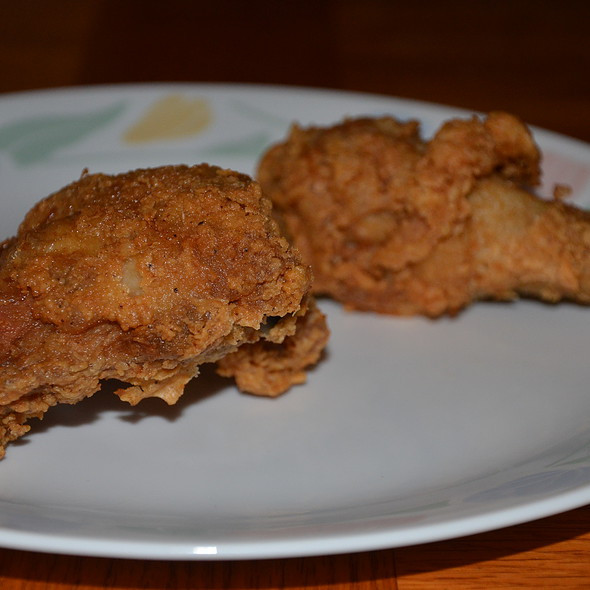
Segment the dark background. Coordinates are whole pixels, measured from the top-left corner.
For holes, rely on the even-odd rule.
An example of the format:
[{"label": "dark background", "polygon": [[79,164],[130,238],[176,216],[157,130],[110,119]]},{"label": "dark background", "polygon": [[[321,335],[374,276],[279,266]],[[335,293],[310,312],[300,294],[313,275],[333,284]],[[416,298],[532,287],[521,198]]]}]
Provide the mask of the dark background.
[{"label": "dark background", "polygon": [[[477,1],[301,0],[200,1],[178,0],[21,0],[14,2],[0,1],[0,92],[70,85],[152,81],[241,82],[299,85],[366,91],[459,106],[481,111],[505,108],[531,123],[590,141],[590,3],[578,1]],[[581,116],[572,119],[572,110]]]}]

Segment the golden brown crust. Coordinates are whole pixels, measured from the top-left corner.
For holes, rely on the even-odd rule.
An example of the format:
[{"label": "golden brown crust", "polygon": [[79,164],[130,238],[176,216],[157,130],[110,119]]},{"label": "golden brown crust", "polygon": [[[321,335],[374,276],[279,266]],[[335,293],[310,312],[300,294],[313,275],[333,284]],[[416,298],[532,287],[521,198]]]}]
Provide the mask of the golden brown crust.
[{"label": "golden brown crust", "polygon": [[292,384],[300,384],[306,382],[306,369],[318,362],[327,343],[329,334],[325,316],[317,307],[314,300],[310,297],[306,306],[295,318],[293,330],[289,332],[278,326],[273,330],[277,333],[274,338],[261,339],[254,343],[240,347],[237,351],[226,356],[218,362],[217,371],[222,376],[233,377],[241,390],[253,393],[275,397]]},{"label": "golden brown crust", "polygon": [[[26,216],[15,238],[4,243],[0,263],[0,446],[22,434],[28,417],[39,417],[50,406],[60,402],[74,403],[100,389],[100,380],[114,378],[132,385],[116,393],[132,404],[147,396],[158,396],[173,404],[203,362],[215,362],[244,345],[270,336],[264,324],[301,313],[311,282],[311,272],[280,234],[270,215],[271,204],[248,176],[206,165],[161,167],[112,176],[84,174],[81,179],[37,204]],[[282,391],[292,383],[285,379]]]},{"label": "golden brown crust", "polygon": [[[349,120],[329,128],[293,129],[286,141],[271,148],[260,161],[258,176],[264,191],[271,197],[288,234],[314,269],[316,292],[331,296],[352,308],[396,314],[424,313],[432,316],[455,311],[473,296],[466,281],[472,266],[472,252],[458,247],[456,237],[464,235],[474,212],[469,197],[482,179],[496,177],[531,185],[538,183],[540,154],[527,127],[517,117],[495,111],[485,118],[455,119],[445,122],[429,142],[421,140],[417,122],[402,123],[390,117]],[[429,260],[437,259],[436,268]]]}]

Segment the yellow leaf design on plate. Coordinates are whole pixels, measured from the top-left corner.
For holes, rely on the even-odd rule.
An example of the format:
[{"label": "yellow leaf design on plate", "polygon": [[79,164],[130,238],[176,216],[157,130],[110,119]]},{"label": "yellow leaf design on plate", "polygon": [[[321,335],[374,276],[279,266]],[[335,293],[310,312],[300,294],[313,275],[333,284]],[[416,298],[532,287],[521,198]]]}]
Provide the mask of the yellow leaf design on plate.
[{"label": "yellow leaf design on plate", "polygon": [[127,131],[124,136],[125,141],[131,143],[141,143],[162,140],[175,139],[197,134],[209,125],[212,119],[212,114],[208,102],[203,99],[188,98],[181,95],[170,95],[158,101],[131,127]]}]

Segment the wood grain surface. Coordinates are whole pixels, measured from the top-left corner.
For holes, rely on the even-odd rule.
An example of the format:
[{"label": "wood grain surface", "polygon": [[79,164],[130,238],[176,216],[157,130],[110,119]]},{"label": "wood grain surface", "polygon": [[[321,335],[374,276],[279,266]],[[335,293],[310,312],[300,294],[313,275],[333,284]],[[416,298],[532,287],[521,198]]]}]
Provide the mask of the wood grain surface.
[{"label": "wood grain surface", "polygon": [[[531,123],[590,142],[590,3],[515,0],[510,2],[347,0],[160,1],[140,0],[0,0],[0,92],[86,84],[163,81],[274,83],[366,91],[459,106],[480,111],[505,108]],[[133,589],[304,588],[340,590],[391,589],[590,588],[590,506],[530,523],[460,539],[412,547],[347,555],[247,562],[183,562],[124,560],[60,555],[0,549],[0,586],[1,590]]]}]

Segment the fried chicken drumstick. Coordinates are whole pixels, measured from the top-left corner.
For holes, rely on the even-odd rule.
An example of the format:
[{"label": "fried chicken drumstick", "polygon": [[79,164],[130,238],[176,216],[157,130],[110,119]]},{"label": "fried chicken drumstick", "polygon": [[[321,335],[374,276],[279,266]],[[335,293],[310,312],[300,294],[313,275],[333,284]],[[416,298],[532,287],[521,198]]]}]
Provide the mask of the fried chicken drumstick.
[{"label": "fried chicken drumstick", "polygon": [[218,373],[235,378],[240,388],[251,393],[274,396],[305,380],[305,368],[317,361],[328,337],[325,319],[310,296],[311,272],[282,236],[270,215],[271,204],[248,176],[206,165],[157,167],[114,176],[87,175],[37,204],[25,217],[16,237],[3,242],[0,257],[0,455],[6,444],[28,431],[27,419],[40,416],[56,403],[75,403],[97,392],[103,379],[116,379],[127,384],[116,393],[131,404],[154,395],[173,405],[202,363],[217,363]]},{"label": "fried chicken drumstick", "polygon": [[270,148],[260,161],[258,177],[265,193],[271,197],[285,230],[314,269],[316,293],[332,296],[350,308],[402,315],[422,314],[431,317],[455,313],[473,301],[481,299],[509,300],[523,294],[552,302],[564,298],[590,303],[590,214],[556,201],[545,201],[533,195],[528,187],[538,184],[540,154],[526,125],[507,113],[495,112],[484,118],[456,119],[446,122],[428,143],[421,139],[417,121],[403,123],[390,117],[352,119],[331,127],[293,128],[287,140]]}]

